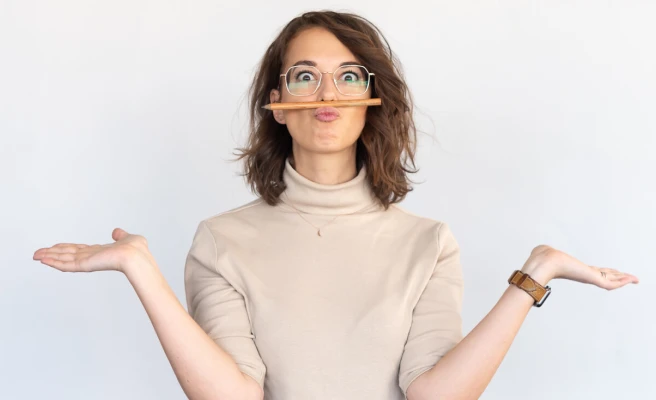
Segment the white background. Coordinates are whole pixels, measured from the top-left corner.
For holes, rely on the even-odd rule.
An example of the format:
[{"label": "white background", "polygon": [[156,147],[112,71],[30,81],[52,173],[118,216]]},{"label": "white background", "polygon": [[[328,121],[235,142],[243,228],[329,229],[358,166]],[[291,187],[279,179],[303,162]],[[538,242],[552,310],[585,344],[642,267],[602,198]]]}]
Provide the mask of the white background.
[{"label": "white background", "polygon": [[543,308],[532,310],[482,399],[656,399],[655,303],[656,187],[656,54],[656,6],[651,1],[432,1],[412,2],[248,1],[58,1],[0,0],[0,242],[2,258],[0,281],[0,399],[180,399],[184,396],[137,296],[121,273],[65,274],[32,260],[34,250],[61,242],[109,243],[114,227],[145,235],[166,278],[184,305],[183,266],[198,221],[255,199],[238,173],[242,165],[229,162],[235,147],[246,145],[246,93],[256,64],[280,29],[300,12],[321,8],[359,12],[382,29],[402,63],[417,105],[417,124],[421,128],[418,184],[401,206],[415,213],[448,222],[461,246],[465,283],[464,326],[466,334],[488,313],[505,289],[510,272],[521,267],[534,246],[545,242],[592,265],[616,268],[638,275],[642,283],[613,291],[564,280],[552,280],[553,293]]}]

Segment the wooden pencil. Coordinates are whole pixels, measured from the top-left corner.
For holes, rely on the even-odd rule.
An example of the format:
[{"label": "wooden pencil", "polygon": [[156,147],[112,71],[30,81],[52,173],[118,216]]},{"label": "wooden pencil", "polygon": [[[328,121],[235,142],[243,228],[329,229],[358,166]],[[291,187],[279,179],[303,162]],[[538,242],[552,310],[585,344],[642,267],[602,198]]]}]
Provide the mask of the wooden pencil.
[{"label": "wooden pencil", "polygon": [[302,109],[307,109],[323,107],[337,107],[360,106],[377,106],[381,105],[381,98],[375,98],[371,99],[345,100],[309,102],[296,102],[270,103],[261,107],[270,110],[279,110]]}]

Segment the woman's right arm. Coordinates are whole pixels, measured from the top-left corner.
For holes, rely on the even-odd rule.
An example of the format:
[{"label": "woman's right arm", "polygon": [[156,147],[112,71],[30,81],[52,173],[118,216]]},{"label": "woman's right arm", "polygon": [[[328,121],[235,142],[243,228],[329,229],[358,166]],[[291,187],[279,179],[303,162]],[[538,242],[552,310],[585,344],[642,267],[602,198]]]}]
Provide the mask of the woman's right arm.
[{"label": "woman's right arm", "polygon": [[[51,247],[38,249],[32,258],[63,272],[88,272],[112,270],[123,272],[135,290],[150,319],[167,357],[184,392],[191,400],[230,400],[235,399],[262,400],[265,368],[250,337],[250,327],[242,298],[217,272],[214,264],[216,257],[212,235],[203,222],[198,229],[187,261],[185,280],[189,285],[187,295],[191,301],[190,308],[193,318],[183,307],[165,280],[149,250],[146,239],[140,235],[129,234],[118,227],[112,233],[113,243],[102,245],[91,245],[68,243],[59,243]],[[240,370],[244,369],[257,379]]]},{"label": "woman's right arm", "polygon": [[154,261],[136,257],[132,264],[126,269],[125,274],[135,290],[149,317],[177,378],[185,393],[192,400],[263,399],[262,387],[252,378],[241,372],[234,360],[218,345],[210,337],[192,318],[183,307],[165,280]]}]

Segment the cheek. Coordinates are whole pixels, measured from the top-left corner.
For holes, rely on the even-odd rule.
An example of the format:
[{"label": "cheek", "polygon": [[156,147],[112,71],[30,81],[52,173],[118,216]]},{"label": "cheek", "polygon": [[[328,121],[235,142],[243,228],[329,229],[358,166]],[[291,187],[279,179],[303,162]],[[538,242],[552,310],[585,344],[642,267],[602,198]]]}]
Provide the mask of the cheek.
[{"label": "cheek", "polygon": [[314,110],[289,110],[285,112],[285,118],[286,122],[289,127],[299,127],[306,126],[310,123],[315,120],[313,114]]},{"label": "cheek", "polygon": [[315,121],[314,117],[306,110],[295,110],[293,111],[285,111],[285,122],[287,129],[292,137],[297,141],[303,142],[305,137],[312,129],[312,125]]},{"label": "cheek", "polygon": [[354,128],[357,127],[361,130],[364,125],[366,120],[366,108],[359,107],[357,108],[353,108],[349,119],[350,123]]},{"label": "cheek", "polygon": [[343,135],[342,137],[346,142],[351,143],[355,141],[361,134],[366,123],[366,110],[360,107],[356,108],[354,106],[345,116],[343,113],[343,118],[340,125]]}]

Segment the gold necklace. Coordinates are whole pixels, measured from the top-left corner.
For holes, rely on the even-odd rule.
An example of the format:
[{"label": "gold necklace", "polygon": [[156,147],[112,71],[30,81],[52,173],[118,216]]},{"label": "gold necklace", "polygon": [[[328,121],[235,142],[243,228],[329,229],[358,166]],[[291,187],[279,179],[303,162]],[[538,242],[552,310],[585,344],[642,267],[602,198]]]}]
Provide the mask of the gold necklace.
[{"label": "gold necklace", "polygon": [[[322,237],[321,233],[321,229],[325,227],[331,223],[341,215],[336,216],[330,221],[324,225],[320,227],[318,227],[313,224],[304,217],[303,218],[302,212],[295,207],[291,202],[289,198],[286,193],[287,192],[283,192],[288,201],[286,204],[290,205],[297,213],[301,218],[316,229],[317,229],[317,236]],[[349,215],[357,213],[369,207],[371,205],[368,205],[354,212],[346,214],[341,214],[344,215]]]}]

